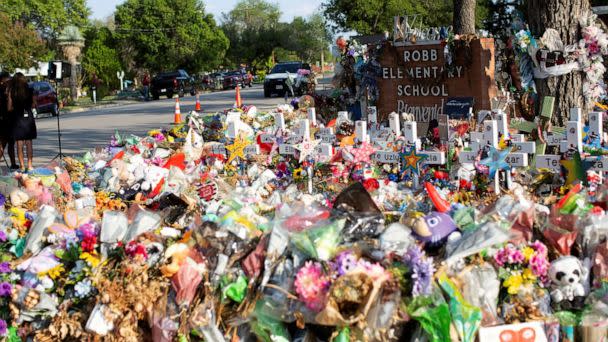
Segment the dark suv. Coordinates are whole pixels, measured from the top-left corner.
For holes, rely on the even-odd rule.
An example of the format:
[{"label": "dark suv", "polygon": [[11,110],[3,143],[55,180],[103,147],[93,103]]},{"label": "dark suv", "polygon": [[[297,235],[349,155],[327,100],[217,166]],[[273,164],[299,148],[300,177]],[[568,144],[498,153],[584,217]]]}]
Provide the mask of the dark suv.
[{"label": "dark suv", "polygon": [[310,65],[302,62],[286,62],[277,64],[273,67],[270,73],[266,75],[264,82],[264,97],[270,97],[274,92],[283,97],[288,88],[285,82],[288,76],[294,81],[293,89],[295,94],[303,94],[305,89],[297,89],[295,85],[295,80],[298,75],[297,74],[299,69],[311,70]]},{"label": "dark suv", "polygon": [[153,99],[158,100],[161,95],[166,95],[168,98],[172,98],[175,93],[182,97],[188,92],[193,96],[196,94],[196,90],[193,79],[185,71],[181,69],[173,72],[160,73],[153,78],[151,83],[150,92],[152,95]]}]

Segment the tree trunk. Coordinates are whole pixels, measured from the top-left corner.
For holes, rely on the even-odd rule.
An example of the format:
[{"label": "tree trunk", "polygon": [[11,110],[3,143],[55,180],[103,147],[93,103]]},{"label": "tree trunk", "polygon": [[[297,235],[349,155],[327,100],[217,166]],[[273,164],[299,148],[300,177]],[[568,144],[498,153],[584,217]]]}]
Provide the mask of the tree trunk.
[{"label": "tree trunk", "polygon": [[[531,33],[536,37],[542,36],[546,29],[551,28],[557,30],[561,39],[565,45],[577,44],[580,37],[580,28],[577,20],[591,10],[589,0],[528,0],[528,17]],[[541,79],[535,79],[538,95],[537,110],[542,103],[544,96],[555,96],[555,104],[552,124],[562,126],[569,120],[569,110],[573,107],[579,107],[583,109],[583,113],[587,114],[593,104],[586,101],[582,93],[584,74],[580,72],[572,72],[566,75]]]},{"label": "tree trunk", "polygon": [[475,34],[475,16],[476,0],[454,0],[454,11],[453,18],[454,34]]},{"label": "tree trunk", "polygon": [[77,101],[78,97],[77,74],[77,65],[75,64],[70,63],[70,76],[69,80],[70,86],[70,94],[71,98],[74,102]]}]

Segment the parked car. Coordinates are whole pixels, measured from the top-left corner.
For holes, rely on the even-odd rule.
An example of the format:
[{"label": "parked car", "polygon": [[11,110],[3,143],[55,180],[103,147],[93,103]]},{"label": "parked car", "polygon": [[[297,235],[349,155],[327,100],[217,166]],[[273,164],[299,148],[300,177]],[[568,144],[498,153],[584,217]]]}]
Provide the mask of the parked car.
[{"label": "parked car", "polygon": [[270,97],[274,93],[275,93],[283,97],[288,89],[285,81],[289,75],[293,82],[293,88],[295,95],[304,94],[306,85],[302,82],[299,82],[299,86],[296,86],[296,82],[295,80],[298,75],[298,70],[302,69],[306,70],[310,70],[310,65],[302,62],[286,62],[277,64],[273,67],[269,74],[266,75],[264,82],[264,97]]},{"label": "parked car", "polygon": [[38,82],[34,82],[30,83],[30,87],[33,91],[34,101],[36,109],[38,115],[45,113],[49,113],[53,116],[59,115],[60,108],[57,93],[53,87],[49,82],[42,81]]},{"label": "parked car", "polygon": [[223,79],[223,88],[224,90],[229,89],[233,89],[237,87],[237,85],[241,85],[242,86],[243,79],[240,71],[229,71],[231,72],[227,72],[222,75]]},{"label": "parked car", "polygon": [[196,88],[193,80],[185,71],[181,69],[173,72],[160,73],[153,78],[151,83],[150,92],[152,95],[153,99],[158,100],[161,95],[165,95],[169,98],[172,98],[174,94],[178,94],[179,97],[183,97],[187,91],[192,95],[196,95]]},{"label": "parked car", "polygon": [[202,81],[202,87],[205,89],[218,89],[222,87],[223,82],[223,78],[222,73],[218,72],[214,72],[203,76]]}]

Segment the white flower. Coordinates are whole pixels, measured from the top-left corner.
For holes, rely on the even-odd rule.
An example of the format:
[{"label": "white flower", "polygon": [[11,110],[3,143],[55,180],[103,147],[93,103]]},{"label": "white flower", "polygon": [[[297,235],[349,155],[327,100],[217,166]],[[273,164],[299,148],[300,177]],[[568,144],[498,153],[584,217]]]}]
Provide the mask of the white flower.
[{"label": "white flower", "polygon": [[54,283],[52,279],[50,277],[46,276],[45,276],[40,279],[40,285],[45,289],[50,289],[54,287]]},{"label": "white flower", "polygon": [[76,297],[81,298],[83,298],[89,295],[92,289],[92,285],[90,279],[86,279],[77,283],[74,287],[75,293],[76,291]]}]

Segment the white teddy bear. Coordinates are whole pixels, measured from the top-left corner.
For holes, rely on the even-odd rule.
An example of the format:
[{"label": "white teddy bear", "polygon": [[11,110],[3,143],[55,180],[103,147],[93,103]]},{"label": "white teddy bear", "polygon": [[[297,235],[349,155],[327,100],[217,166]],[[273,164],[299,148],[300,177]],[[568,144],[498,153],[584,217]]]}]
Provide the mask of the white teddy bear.
[{"label": "white teddy bear", "polygon": [[551,295],[554,305],[558,305],[565,309],[569,309],[576,308],[582,305],[582,302],[588,291],[587,286],[589,272],[589,268],[584,265],[578,258],[571,256],[564,256],[552,262],[549,271],[549,277],[551,281]]}]

